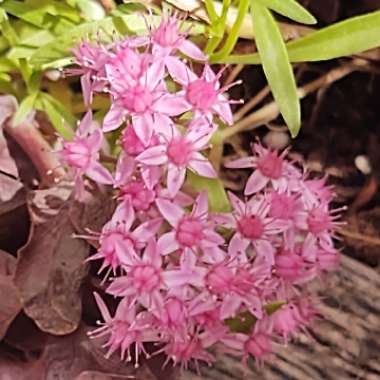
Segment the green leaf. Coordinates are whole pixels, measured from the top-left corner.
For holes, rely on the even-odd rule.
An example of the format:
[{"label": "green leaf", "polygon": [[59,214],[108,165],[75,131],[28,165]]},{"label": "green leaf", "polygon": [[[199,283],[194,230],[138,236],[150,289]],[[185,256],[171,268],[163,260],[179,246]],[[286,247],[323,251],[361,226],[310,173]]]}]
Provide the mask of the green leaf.
[{"label": "green leaf", "polygon": [[[360,16],[355,17],[339,22],[291,42],[286,45],[290,61],[295,62],[321,61],[328,60],[360,53],[380,46],[380,10]],[[258,54],[249,54],[245,55],[232,55],[218,62],[219,63],[242,64],[260,64],[261,60]]]},{"label": "green leaf", "polygon": [[214,179],[203,177],[197,175],[192,172],[188,171],[187,176],[187,181],[192,187],[195,191],[200,192],[207,189],[209,202],[210,210],[214,212],[226,212],[230,211],[230,204],[222,182],[218,179]]},{"label": "green leaf", "polygon": [[66,111],[65,111],[63,106],[55,99],[46,93],[41,93],[39,99],[41,102],[39,108],[45,111],[54,127],[59,134],[66,139],[71,139],[74,133],[72,128],[70,126],[75,118]]},{"label": "green leaf", "polygon": [[31,46],[35,47],[39,47],[48,43],[52,41],[55,37],[50,31],[37,27],[29,23],[19,20],[15,22],[14,21],[13,25],[16,32],[19,37],[19,44]]},{"label": "green leaf", "polygon": [[1,27],[1,32],[4,37],[5,37],[9,44],[9,45],[13,46],[17,44],[19,41],[19,39],[17,33],[16,33],[8,19],[3,19],[3,20],[0,25]]},{"label": "green leaf", "polygon": [[17,67],[13,61],[12,60],[5,57],[0,57],[0,72],[8,72],[16,69]]},{"label": "green leaf", "polygon": [[299,131],[301,122],[300,111],[300,105],[297,93],[296,83],[285,45],[279,28],[271,12],[257,0],[251,0],[251,11],[257,47],[262,61],[263,68],[273,95],[278,105],[280,111],[293,137],[297,135]]},{"label": "green leaf", "polygon": [[318,23],[314,16],[310,13],[302,6],[298,2],[294,0],[258,0],[262,5],[278,13],[295,21],[305,24],[313,24]]},{"label": "green leaf", "polygon": [[12,59],[25,59],[29,58],[33,55],[36,50],[36,48],[26,46],[18,45],[10,49],[6,55],[7,58]]},{"label": "green leaf", "polygon": [[348,56],[355,54],[380,46],[380,10],[363,16],[356,17],[340,22],[287,44],[290,58],[292,62],[315,61],[326,60],[344,56]]},{"label": "green leaf", "polygon": [[[2,8],[8,13],[32,24],[43,28],[47,29],[52,25],[46,20],[46,15],[55,16],[57,21],[61,18],[65,18],[70,21],[76,23],[80,21],[80,17],[78,11],[61,1],[47,0],[28,0],[23,2],[14,0],[5,0],[2,4]],[[50,21],[54,21],[51,18]]]},{"label": "green leaf", "polygon": [[239,37],[239,31],[241,26],[248,11],[249,5],[249,0],[240,0],[238,9],[236,19],[229,33],[226,41],[223,47],[217,52],[213,54],[211,58],[211,62],[214,62],[225,57],[229,55],[233,49]]},{"label": "green leaf", "polygon": [[[253,315],[250,312],[246,311],[233,318],[226,319],[224,322],[229,327],[231,332],[248,334],[254,326],[257,320],[257,318]],[[283,301],[275,301],[275,302],[265,305],[264,308],[269,316],[281,308],[287,302]]]},{"label": "green leaf", "polygon": [[214,2],[211,0],[209,0],[209,7],[213,7],[215,15],[211,16],[209,12],[209,17],[212,24],[209,28],[211,37],[209,40],[205,49],[205,53],[209,55],[213,53],[218,46],[222,40],[224,36],[226,27],[226,23],[228,12],[231,2],[231,0],[223,0],[223,4],[221,14],[219,18],[217,15],[214,6]]},{"label": "green leaf", "polygon": [[89,20],[99,20],[103,19],[106,15],[106,13],[104,9],[99,2],[92,0],[78,0],[77,5],[81,11],[84,17]]},{"label": "green leaf", "polygon": [[38,92],[34,92],[23,99],[13,118],[13,126],[16,126],[23,122],[27,117],[32,110],[34,106],[34,104],[38,94]]}]

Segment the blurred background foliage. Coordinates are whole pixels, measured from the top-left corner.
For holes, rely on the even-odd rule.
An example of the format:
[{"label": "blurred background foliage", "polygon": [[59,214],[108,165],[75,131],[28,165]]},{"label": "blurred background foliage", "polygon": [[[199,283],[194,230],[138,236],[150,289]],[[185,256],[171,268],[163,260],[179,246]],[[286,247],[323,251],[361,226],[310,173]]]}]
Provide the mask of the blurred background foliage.
[{"label": "blurred background foliage", "polygon": [[[5,0],[0,3],[0,92],[15,95],[20,105],[13,121],[15,125],[23,121],[31,110],[43,111],[59,134],[67,138],[71,136],[79,114],[85,110],[76,79],[63,77],[61,69],[74,63],[69,49],[83,39],[109,41],[121,35],[145,33],[147,16],[154,23],[158,22],[160,12],[171,7],[187,15],[187,22],[192,24],[191,33],[199,36],[199,43],[209,55],[211,63],[248,64],[262,64],[274,98],[293,137],[297,135],[301,125],[299,97],[291,63],[298,62],[326,60],[358,53],[365,50],[380,46],[380,10],[339,22],[322,29],[306,26],[291,29],[294,22],[311,25],[317,22],[313,15],[295,0],[207,0],[129,1],[125,2],[110,0]],[[234,50],[239,37],[254,41],[250,54],[237,54]],[[97,96],[93,106],[96,112],[104,113],[110,104],[108,98]]]}]

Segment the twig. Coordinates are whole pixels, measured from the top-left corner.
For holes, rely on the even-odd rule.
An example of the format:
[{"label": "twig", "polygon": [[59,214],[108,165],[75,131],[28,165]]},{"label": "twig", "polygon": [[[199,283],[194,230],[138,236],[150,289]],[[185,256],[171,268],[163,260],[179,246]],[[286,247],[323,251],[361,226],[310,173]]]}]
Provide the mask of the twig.
[{"label": "twig", "polygon": [[100,2],[106,11],[108,12],[112,10],[116,7],[116,5],[114,1],[115,0],[100,0]]},{"label": "twig", "polygon": [[227,85],[233,82],[243,69],[246,66],[242,64],[237,64],[229,74],[226,79],[224,83],[224,85]]},{"label": "twig", "polygon": [[372,237],[373,236],[364,235],[360,233],[353,232],[349,230],[341,228],[340,230],[339,228],[339,234],[348,238],[354,239],[356,240],[360,240],[367,243],[380,246],[380,238]]},{"label": "twig", "polygon": [[264,99],[270,92],[270,88],[269,86],[265,86],[264,88],[260,90],[257,94],[241,107],[234,115],[234,121],[236,122],[242,119],[247,113]]},{"label": "twig", "polygon": [[36,168],[43,182],[48,185],[52,185],[59,181],[66,174],[58,158],[56,153],[53,152],[51,147],[37,128],[35,122],[24,122],[14,127],[10,118],[8,121],[4,123],[4,129],[20,146],[25,152],[31,160]]},{"label": "twig", "polygon": [[[279,115],[279,109],[276,102],[271,102],[238,122],[230,128],[226,128],[222,133],[222,138],[226,139],[244,130],[251,130],[268,123]],[[351,62],[334,69],[317,79],[298,89],[297,92],[299,99],[303,99],[308,95],[323,87],[341,79],[354,71],[359,70],[368,63],[360,59],[356,59]]]}]

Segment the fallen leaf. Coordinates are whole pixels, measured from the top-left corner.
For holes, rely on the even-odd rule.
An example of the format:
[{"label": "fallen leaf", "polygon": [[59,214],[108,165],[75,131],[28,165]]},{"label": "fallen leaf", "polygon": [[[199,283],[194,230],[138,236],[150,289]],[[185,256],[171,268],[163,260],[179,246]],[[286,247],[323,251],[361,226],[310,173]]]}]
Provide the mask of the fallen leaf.
[{"label": "fallen leaf", "polygon": [[16,263],[16,259],[5,251],[0,250],[0,339],[2,339],[7,331],[10,324],[20,311],[22,307],[19,297],[18,292],[13,280]]},{"label": "fallen leaf", "polygon": [[28,207],[32,223],[29,238],[27,244],[19,250],[15,281],[20,293],[25,313],[32,318],[41,330],[56,335],[65,335],[76,330],[80,322],[82,310],[80,288],[83,279],[87,272],[87,266],[83,263],[89,252],[89,246],[85,241],[73,238],[74,229],[69,216],[72,189],[69,184],[63,182],[50,189],[33,191],[28,198]]},{"label": "fallen leaf", "polygon": [[12,102],[12,97],[0,97],[0,201],[4,202],[10,200],[23,185],[18,179],[18,172],[16,164],[14,160],[11,156],[8,147],[3,131],[3,125],[6,119],[8,119],[14,112],[17,106],[16,102]]},{"label": "fallen leaf", "polygon": [[[74,199],[70,212],[70,218],[77,233],[86,235],[90,231],[100,232],[105,223],[111,218],[116,206],[116,201],[104,187],[92,183],[85,186],[86,187],[84,195],[80,201]],[[88,239],[88,242],[97,248],[96,241]]]},{"label": "fallen leaf", "polygon": [[[36,367],[43,369],[40,378],[46,380],[72,380],[76,379],[84,373],[109,374],[116,376],[112,380],[126,379],[145,380],[151,380],[147,377],[143,377],[139,378],[135,376],[138,372],[133,365],[121,361],[117,355],[109,359],[105,359],[101,341],[89,339],[87,332],[91,329],[81,325],[74,333],[63,337],[58,337],[50,336],[48,340],[45,348],[41,356],[36,363]],[[99,376],[96,380],[100,380]]]},{"label": "fallen leaf", "polygon": [[[96,371],[85,371],[75,378],[75,380],[117,380],[134,379],[136,380],[136,376],[122,375],[109,374],[105,373]],[[140,379],[143,380],[149,380],[147,379]]]}]

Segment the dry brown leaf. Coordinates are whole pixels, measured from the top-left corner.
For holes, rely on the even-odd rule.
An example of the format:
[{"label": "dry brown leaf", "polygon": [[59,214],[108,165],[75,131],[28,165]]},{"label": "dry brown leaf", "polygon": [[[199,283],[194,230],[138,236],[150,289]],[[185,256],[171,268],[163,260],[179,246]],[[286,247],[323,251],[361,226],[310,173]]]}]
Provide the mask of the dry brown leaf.
[{"label": "dry brown leaf", "polygon": [[[70,219],[77,233],[88,235],[88,230],[97,232],[101,230],[105,223],[111,218],[116,206],[116,202],[106,190],[104,187],[98,186],[92,183],[92,187],[86,185],[86,190],[84,195],[80,202],[76,200],[73,201],[73,204],[70,210]],[[95,241],[93,240],[88,240],[89,243],[96,246]]]},{"label": "dry brown leaf", "polygon": [[88,271],[84,262],[88,254],[89,248],[88,244],[82,240],[73,238],[74,229],[69,218],[71,188],[68,184],[62,183],[53,188],[31,192],[28,203],[32,224],[28,242],[19,252],[15,281],[22,299],[25,313],[34,320],[40,329],[51,334],[60,335],[71,333],[78,327],[81,317],[81,307],[80,288],[82,280]]},{"label": "dry brown leaf", "polygon": [[0,97],[0,201],[4,202],[10,200],[22,186],[21,182],[18,179],[18,171],[14,160],[11,156],[8,147],[3,131],[3,125],[6,119],[12,115],[17,105],[16,103],[12,102],[11,97],[4,97]]},{"label": "dry brown leaf", "polygon": [[16,259],[6,252],[0,250],[0,339],[3,338],[10,324],[20,311],[22,306],[19,297],[18,292],[13,280],[13,276],[16,264]]}]

